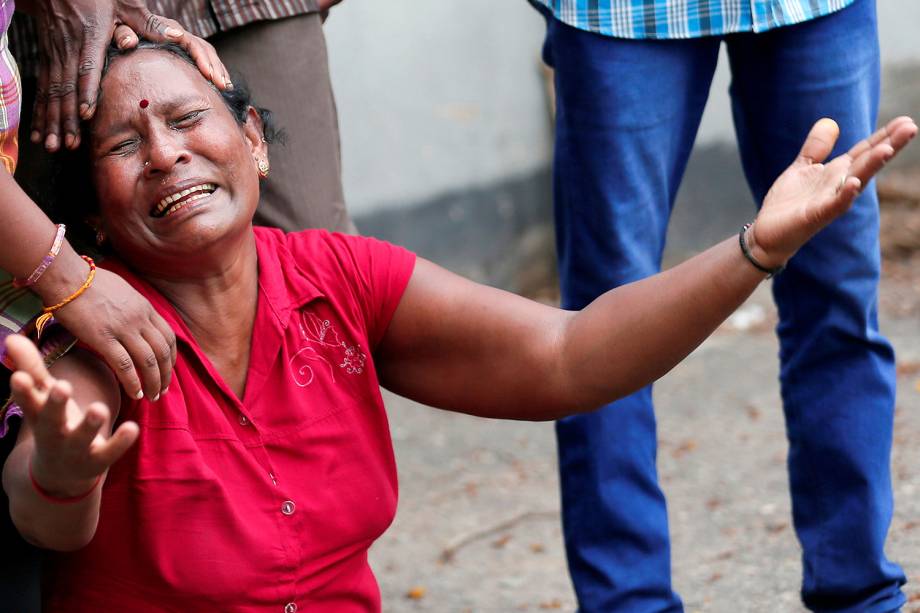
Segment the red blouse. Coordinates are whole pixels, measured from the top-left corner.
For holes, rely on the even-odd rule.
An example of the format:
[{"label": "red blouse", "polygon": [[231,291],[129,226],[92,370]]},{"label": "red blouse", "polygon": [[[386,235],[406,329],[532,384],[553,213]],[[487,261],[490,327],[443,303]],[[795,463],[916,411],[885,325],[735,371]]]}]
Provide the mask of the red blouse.
[{"label": "red blouse", "polygon": [[393,521],[397,497],[397,478],[389,431],[372,356],[398,304],[414,267],[413,254],[377,240],[311,231],[291,235],[258,227],[259,295],[245,396],[240,402],[196,344],[184,322],[163,296],[122,266],[110,265],[146,296],[177,333],[179,352],[170,391],[158,402],[124,400],[119,418],[138,421],[142,433],[133,448],[110,471],[103,490],[99,525],[93,541],[79,552],[54,555],[45,589],[46,611],[220,612],[379,611],[381,595],[367,560],[367,549]]}]

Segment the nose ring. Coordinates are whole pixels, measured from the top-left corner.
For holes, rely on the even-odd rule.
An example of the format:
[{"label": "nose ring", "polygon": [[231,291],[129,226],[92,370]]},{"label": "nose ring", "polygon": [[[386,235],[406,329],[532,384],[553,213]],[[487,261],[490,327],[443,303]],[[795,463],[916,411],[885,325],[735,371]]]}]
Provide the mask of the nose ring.
[{"label": "nose ring", "polygon": [[150,165],[150,161],[145,161],[144,163],[144,167],[148,167]]}]

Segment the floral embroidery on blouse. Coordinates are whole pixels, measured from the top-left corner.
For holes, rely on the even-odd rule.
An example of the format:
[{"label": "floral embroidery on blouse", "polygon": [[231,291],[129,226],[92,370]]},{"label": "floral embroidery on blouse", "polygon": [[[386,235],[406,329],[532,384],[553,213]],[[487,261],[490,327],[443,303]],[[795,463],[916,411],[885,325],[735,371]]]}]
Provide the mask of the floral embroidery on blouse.
[{"label": "floral embroidery on blouse", "polygon": [[321,318],[310,312],[301,312],[297,323],[301,339],[307,344],[293,355],[289,363],[293,377],[298,386],[303,387],[309,386],[314,380],[318,370],[328,373],[334,383],[336,368],[344,370],[348,374],[361,374],[365,368],[367,357],[359,344],[351,345],[342,340],[330,320]]}]

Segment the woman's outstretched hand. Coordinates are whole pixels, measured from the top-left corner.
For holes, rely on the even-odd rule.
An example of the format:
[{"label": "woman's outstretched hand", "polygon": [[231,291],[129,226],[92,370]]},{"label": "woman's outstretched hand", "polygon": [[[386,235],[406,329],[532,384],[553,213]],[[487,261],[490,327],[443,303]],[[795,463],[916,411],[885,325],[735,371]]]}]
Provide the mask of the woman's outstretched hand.
[{"label": "woman's outstretched hand", "polygon": [[839,136],[839,128],[833,120],[825,118],[818,121],[810,131],[798,157],[774,183],[765,198],[761,210],[746,239],[756,260],[766,267],[772,268],[785,264],[807,240],[828,224],[848,210],[861,190],[887,162],[899,152],[919,132],[916,123],[909,117],[898,117],[866,139],[859,142],[846,153],[824,164]]},{"label": "woman's outstretched hand", "polygon": [[34,344],[23,336],[12,335],[7,338],[7,349],[16,369],[11,379],[13,398],[22,409],[25,421],[34,439],[34,449],[30,460],[33,479],[47,492],[57,497],[66,498],[81,495],[92,489],[99,477],[113,465],[136,440],[139,432],[137,424],[126,421],[109,437],[112,415],[105,403],[97,402],[81,408],[72,397],[73,389],[67,381],[54,378],[45,367],[41,356]]}]

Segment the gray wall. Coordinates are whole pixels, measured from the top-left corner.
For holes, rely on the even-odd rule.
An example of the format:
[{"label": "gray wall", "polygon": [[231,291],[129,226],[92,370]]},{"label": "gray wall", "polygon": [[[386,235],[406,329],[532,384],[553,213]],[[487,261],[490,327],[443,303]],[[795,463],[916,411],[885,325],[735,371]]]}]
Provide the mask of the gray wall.
[{"label": "gray wall", "polygon": [[523,0],[467,0],[463,2],[406,0],[397,4],[375,0],[347,0],[334,9],[326,25],[331,67],[341,121],[346,192],[351,210],[356,217],[388,207],[405,208],[441,193],[485,186],[547,166],[551,147],[547,107],[540,74],[539,50],[544,20]]}]

